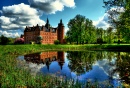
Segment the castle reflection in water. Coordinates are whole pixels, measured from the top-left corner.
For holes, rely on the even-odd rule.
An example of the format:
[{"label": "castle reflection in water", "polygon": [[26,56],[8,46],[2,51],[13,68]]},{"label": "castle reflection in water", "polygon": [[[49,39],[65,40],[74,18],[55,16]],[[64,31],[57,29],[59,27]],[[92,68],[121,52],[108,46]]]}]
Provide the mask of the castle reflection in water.
[{"label": "castle reflection in water", "polygon": [[28,62],[36,63],[37,64],[42,64],[40,63],[46,64],[48,71],[49,69],[49,65],[50,67],[51,62],[56,61],[57,61],[61,69],[61,71],[64,63],[64,52],[59,52],[53,51],[51,52],[49,51],[47,52],[34,53],[32,54],[24,55],[24,59]]}]

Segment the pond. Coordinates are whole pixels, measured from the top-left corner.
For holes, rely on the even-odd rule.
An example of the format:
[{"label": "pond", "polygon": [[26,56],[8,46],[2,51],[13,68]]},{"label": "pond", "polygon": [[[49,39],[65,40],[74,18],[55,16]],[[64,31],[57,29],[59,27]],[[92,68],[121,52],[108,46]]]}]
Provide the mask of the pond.
[{"label": "pond", "polygon": [[121,86],[121,83],[124,82],[128,84],[130,84],[130,53],[128,52],[117,52],[99,51],[68,51],[64,52],[60,51],[49,51],[45,52],[42,52],[30,54],[18,57],[18,65],[19,67],[23,67],[29,69],[30,73],[35,76],[39,74],[47,74],[66,77],[68,79],[72,79],[77,80],[81,82],[91,81],[92,82],[96,81],[104,83],[109,83],[116,87],[119,86]]}]

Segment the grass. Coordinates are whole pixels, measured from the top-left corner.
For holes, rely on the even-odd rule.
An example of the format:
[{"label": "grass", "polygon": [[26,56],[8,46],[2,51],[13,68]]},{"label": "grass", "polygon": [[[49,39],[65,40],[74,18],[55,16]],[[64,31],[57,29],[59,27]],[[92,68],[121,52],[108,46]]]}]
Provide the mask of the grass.
[{"label": "grass", "polygon": [[[52,85],[55,88],[80,88],[84,87],[82,86],[91,88],[94,87],[99,86],[98,84],[94,83],[92,84],[87,82],[85,85],[82,85],[78,82],[75,83],[73,80],[63,80],[62,78],[58,78],[53,76],[43,75],[42,76],[40,75],[35,77],[30,75],[30,73],[25,69],[20,68],[16,67],[17,63],[16,57],[19,55],[23,55],[25,54],[37,52],[41,51],[52,50],[62,50],[66,51],[71,50],[116,50],[129,51],[130,49],[130,45],[103,45],[90,44],[86,45],[6,45],[0,46],[0,87],[3,88],[52,88]],[[106,85],[107,87],[111,85]]]},{"label": "grass", "polygon": [[130,44],[123,44],[119,45],[115,44],[105,44],[101,45],[97,44],[87,44],[83,45],[6,45],[0,46],[0,50],[2,50],[2,53],[17,54],[23,54],[31,52],[35,52],[47,50],[68,50],[66,51],[71,50],[114,50],[118,51],[116,50],[121,51],[130,51]]}]

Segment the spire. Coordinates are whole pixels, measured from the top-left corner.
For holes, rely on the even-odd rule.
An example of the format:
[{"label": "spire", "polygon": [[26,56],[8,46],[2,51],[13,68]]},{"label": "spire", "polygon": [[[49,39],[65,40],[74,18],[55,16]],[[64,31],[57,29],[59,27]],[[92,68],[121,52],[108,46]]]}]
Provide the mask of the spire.
[{"label": "spire", "polygon": [[49,22],[49,19],[47,17],[47,20],[45,26],[48,30],[50,26]]},{"label": "spire", "polygon": [[47,22],[49,25],[49,21],[47,16]]},{"label": "spire", "polygon": [[46,63],[46,65],[49,72],[49,66],[50,64],[48,60]]},{"label": "spire", "polygon": [[65,26],[64,25],[62,22],[62,19],[60,19],[60,21],[59,25]]},{"label": "spire", "polygon": [[62,71],[62,69],[64,64],[65,63],[61,61],[60,60],[59,65]]},{"label": "spire", "polygon": [[62,18],[60,21],[61,25],[62,23]]}]

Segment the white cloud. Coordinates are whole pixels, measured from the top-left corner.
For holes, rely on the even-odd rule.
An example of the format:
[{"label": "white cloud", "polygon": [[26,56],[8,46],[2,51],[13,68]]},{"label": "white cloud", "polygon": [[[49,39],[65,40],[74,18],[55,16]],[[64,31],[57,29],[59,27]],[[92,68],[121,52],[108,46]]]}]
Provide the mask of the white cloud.
[{"label": "white cloud", "polygon": [[65,35],[69,29],[67,26],[65,29]]},{"label": "white cloud", "polygon": [[99,20],[95,21],[93,21],[93,25],[95,25],[97,27],[101,28],[106,29],[111,26],[109,23],[108,24],[110,14],[113,14],[113,19],[118,20],[118,15],[119,17],[118,13],[116,16],[116,11],[120,13],[124,12],[126,10],[122,7],[119,7],[115,8],[111,8],[111,9],[106,12],[108,13],[105,13],[101,18],[100,16]]},{"label": "white cloud", "polygon": [[5,35],[3,36],[15,38],[16,37],[20,37],[21,34],[17,31],[13,32],[8,31],[4,31],[0,30],[0,35]]},{"label": "white cloud", "polygon": [[108,22],[108,14],[106,13],[96,21],[93,21],[93,25],[94,25],[99,28],[108,29],[106,28],[110,27],[110,24]]},{"label": "white cloud", "polygon": [[30,6],[38,9],[44,12],[44,13],[51,14],[53,13],[54,15],[56,11],[60,11],[64,10],[65,5],[67,7],[74,8],[75,7],[75,3],[74,0],[28,0],[30,4]]},{"label": "white cloud", "polygon": [[124,7],[114,7],[107,11],[108,13],[111,12],[116,11],[117,12],[121,12],[121,13],[125,11]]},{"label": "white cloud", "polygon": [[42,25],[46,24],[45,23],[44,21],[40,19],[40,17],[41,13],[35,9],[31,7],[30,6],[23,3],[21,3],[21,4],[9,6],[4,6],[1,11],[3,16],[0,17],[0,27],[5,30],[8,29],[8,30],[21,29],[23,30],[25,27],[26,26],[32,26],[37,24]]},{"label": "white cloud", "polygon": [[[111,77],[112,75],[112,78],[117,79],[121,79],[119,77],[119,73],[117,72],[113,73],[115,74],[110,74],[117,68],[115,64],[116,62],[116,58],[114,58],[110,61],[106,59],[100,60],[102,61],[97,61],[95,65],[99,66],[104,72],[105,73],[109,76]],[[113,65],[110,65],[111,62]]]},{"label": "white cloud", "polygon": [[74,0],[61,0],[65,6],[73,8],[71,7],[75,7],[75,3]]}]

